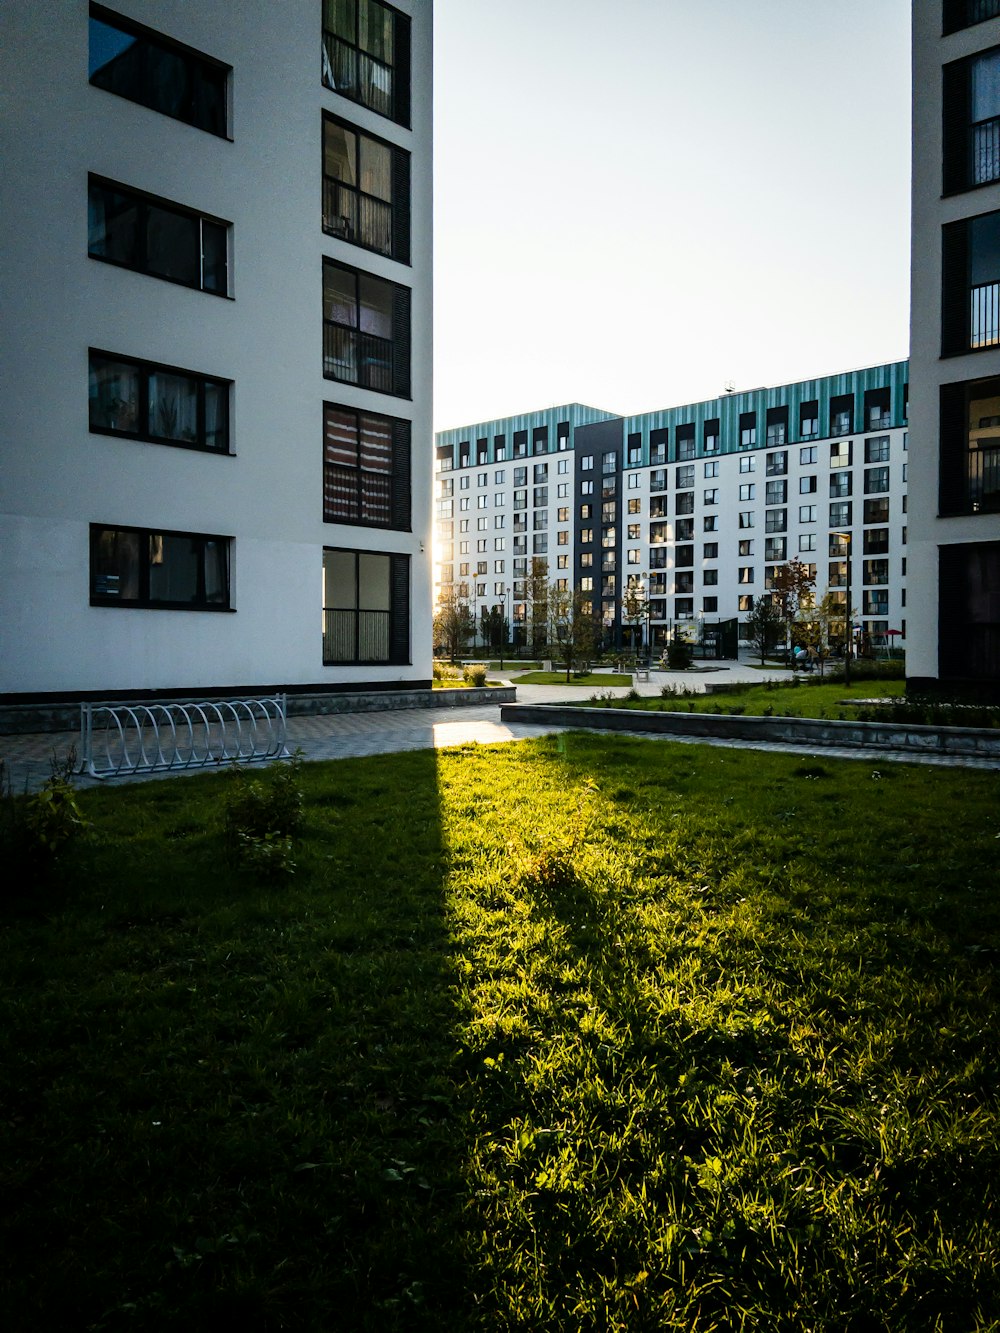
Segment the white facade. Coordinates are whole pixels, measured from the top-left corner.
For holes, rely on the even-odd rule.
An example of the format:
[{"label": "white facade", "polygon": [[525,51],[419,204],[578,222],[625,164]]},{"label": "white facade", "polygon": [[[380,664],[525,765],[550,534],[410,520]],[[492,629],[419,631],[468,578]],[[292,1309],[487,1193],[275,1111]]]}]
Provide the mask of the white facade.
[{"label": "white facade", "polygon": [[[430,479],[427,467],[412,466],[412,518],[407,530],[323,522],[323,404],[330,401],[411,421],[413,459],[425,456],[431,439],[431,4],[398,0],[397,11],[412,18],[412,129],[338,95],[321,85],[322,5],[123,0],[112,11],[230,68],[228,134],[211,133],[88,82],[89,7],[85,0],[9,0],[0,13],[0,146],[4,260],[0,276],[0,448],[0,697],[137,694],[427,681],[430,675]],[[88,411],[88,373],[95,349],[231,382],[229,451],[210,451],[93,431]],[[227,223],[228,289],[222,296],[88,255],[88,179],[103,179]],[[325,110],[411,154],[411,264],[400,263],[324,233],[321,212],[322,115]],[[396,397],[323,377],[323,257],[390,279],[411,291],[412,398]],[[335,547],[409,556],[408,654],[406,662],[323,664],[323,548]],[[229,599],[193,610],[137,601],[107,604],[108,581],[99,582],[90,557],[94,525],[141,530],[142,549],[152,533],[228,537]]]},{"label": "white facade", "polygon": [[907,673],[917,684],[997,681],[1000,676],[1000,428],[1000,363],[1000,281],[1000,248],[994,235],[1000,216],[1000,10],[995,0],[943,0],[942,5],[913,0],[913,128],[911,301],[912,439],[910,554],[913,594]]}]

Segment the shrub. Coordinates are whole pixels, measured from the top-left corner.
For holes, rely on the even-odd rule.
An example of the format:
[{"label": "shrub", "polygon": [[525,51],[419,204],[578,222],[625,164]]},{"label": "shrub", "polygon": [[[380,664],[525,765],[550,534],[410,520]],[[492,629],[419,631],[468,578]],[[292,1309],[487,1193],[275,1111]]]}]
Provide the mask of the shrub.
[{"label": "shrub", "polygon": [[298,753],[289,762],[271,767],[259,778],[249,779],[242,768],[236,767],[236,789],[229,794],[224,806],[224,835],[232,860],[270,880],[285,877],[294,872],[293,835],[300,829],[303,813],[303,794],[299,783],[302,758]]},{"label": "shrub", "polygon": [[90,832],[90,824],[80,809],[72,779],[76,764],[76,747],[72,747],[62,761],[54,753],[50,760],[50,775],[39,791],[33,794],[14,795],[5,761],[0,760],[0,848],[8,875],[46,873],[70,846]]},{"label": "shrub", "polygon": [[458,669],[443,661],[435,660],[432,668],[433,680],[441,682],[448,680],[457,680],[461,677]]},{"label": "shrub", "polygon": [[668,668],[675,670],[685,670],[691,666],[693,658],[692,646],[684,640],[676,639],[668,645],[667,654]]},{"label": "shrub", "polygon": [[484,687],[487,682],[487,668],[485,664],[481,663],[473,663],[466,666],[463,671],[463,678],[467,684],[476,687]]}]

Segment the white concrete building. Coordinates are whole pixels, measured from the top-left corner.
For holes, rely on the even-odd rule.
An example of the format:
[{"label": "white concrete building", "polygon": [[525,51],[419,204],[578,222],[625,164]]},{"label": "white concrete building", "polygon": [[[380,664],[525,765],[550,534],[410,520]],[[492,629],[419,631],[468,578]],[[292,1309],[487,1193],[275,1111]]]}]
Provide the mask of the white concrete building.
[{"label": "white concrete building", "polygon": [[996,694],[1000,686],[1000,0],[915,0],[913,7],[913,155],[911,325],[913,471],[910,480],[911,633],[907,667],[911,688],[971,687]]},{"label": "white concrete building", "polygon": [[577,404],[441,432],[437,436],[436,556],[439,588],[454,588],[468,597],[478,615],[483,607],[505,607],[517,641],[525,619],[532,560],[545,561],[548,580],[583,591],[603,625],[605,646],[619,646],[633,636],[621,613],[622,593],[631,581],[648,589],[651,616],[643,634],[656,648],[666,643],[678,624],[734,643],[757,597],[770,594],[775,568],[796,559],[810,567],[818,599],[828,590],[843,605],[849,578],[856,640],[884,647],[905,647],[907,640],[907,365],[904,361],[622,418]]},{"label": "white concrete building", "polygon": [[7,701],[425,685],[430,677],[431,417],[431,0],[323,0],[291,4],[174,0],[8,0],[0,9],[0,211],[4,224],[0,295],[0,697]]}]

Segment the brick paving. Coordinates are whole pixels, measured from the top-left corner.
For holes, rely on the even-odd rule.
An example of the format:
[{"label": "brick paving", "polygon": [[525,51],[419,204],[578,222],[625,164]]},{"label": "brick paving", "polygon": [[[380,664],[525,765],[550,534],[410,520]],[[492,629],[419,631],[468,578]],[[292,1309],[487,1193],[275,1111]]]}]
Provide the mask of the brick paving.
[{"label": "brick paving", "polygon": [[[307,760],[328,760],[470,744],[497,744],[557,732],[565,727],[501,723],[499,705],[421,709],[318,716],[293,717],[288,720],[288,749],[301,748]],[[697,737],[657,736],[644,738],[679,744],[692,744],[853,760],[873,769],[884,763],[905,762],[959,768],[1000,769],[1000,761],[970,757],[929,755],[837,747],[812,747],[781,743]],[[64,756],[80,739],[74,732],[0,737],[0,755],[14,791],[35,790],[49,776],[51,755]],[[594,693],[560,687],[518,687],[521,702],[571,701]],[[105,785],[152,778],[149,774],[105,780]],[[640,693],[658,693],[660,680],[652,687],[640,687]],[[80,777],[80,787],[98,785],[95,779]],[[157,774],[154,779],[175,775]]]}]

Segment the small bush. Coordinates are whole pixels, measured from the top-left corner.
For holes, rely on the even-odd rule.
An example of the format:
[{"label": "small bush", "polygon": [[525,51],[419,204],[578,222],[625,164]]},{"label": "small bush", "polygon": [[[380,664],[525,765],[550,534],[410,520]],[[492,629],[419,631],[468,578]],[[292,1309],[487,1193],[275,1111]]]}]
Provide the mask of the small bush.
[{"label": "small bush", "polygon": [[481,663],[473,663],[466,666],[463,671],[463,679],[468,685],[476,687],[484,687],[487,682],[487,668],[485,664]]},{"label": "small bush", "polygon": [[693,659],[693,651],[691,645],[684,640],[676,639],[668,645],[667,654],[668,667],[673,670],[685,670],[691,667]]},{"label": "small bush", "polygon": [[50,761],[50,776],[35,794],[14,795],[5,761],[0,760],[0,847],[8,875],[47,873],[71,845],[89,833],[90,824],[80,809],[72,779],[76,764],[75,746],[62,761],[54,753]]},{"label": "small bush", "polygon": [[457,668],[448,663],[441,661],[435,660],[432,668],[433,680],[441,682],[460,679],[460,674]]},{"label": "small bush", "polygon": [[297,754],[287,763],[273,766],[259,778],[249,779],[242,768],[236,768],[237,787],[227,798],[224,808],[224,836],[233,861],[270,880],[285,877],[294,873],[293,836],[300,828],[303,815],[303,795],[300,783],[301,757]]}]

